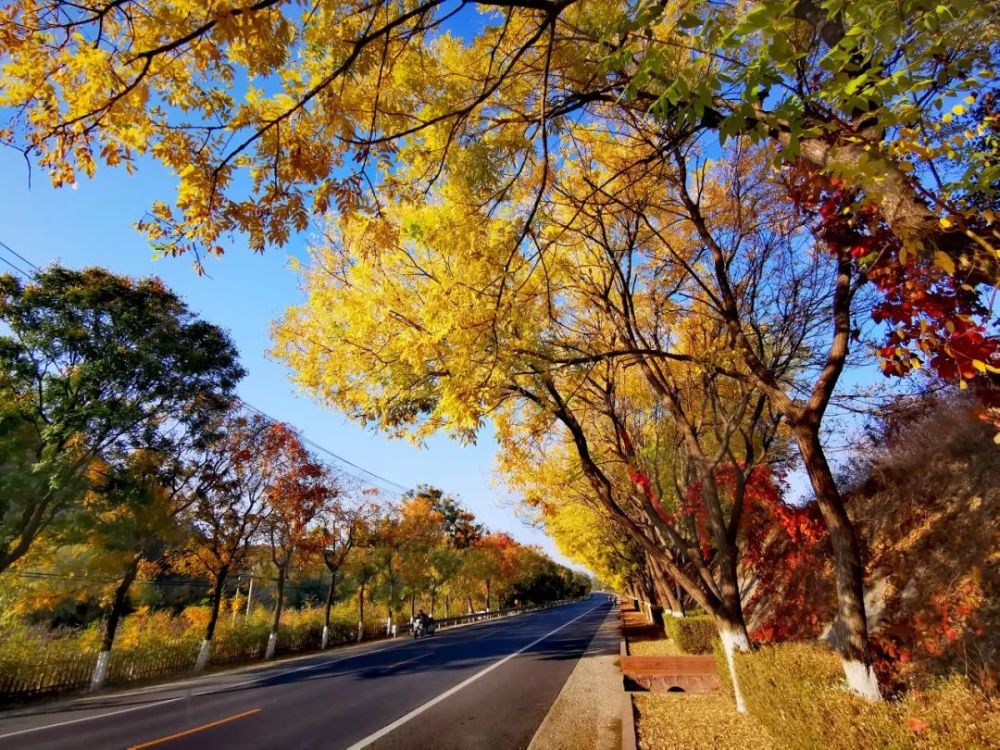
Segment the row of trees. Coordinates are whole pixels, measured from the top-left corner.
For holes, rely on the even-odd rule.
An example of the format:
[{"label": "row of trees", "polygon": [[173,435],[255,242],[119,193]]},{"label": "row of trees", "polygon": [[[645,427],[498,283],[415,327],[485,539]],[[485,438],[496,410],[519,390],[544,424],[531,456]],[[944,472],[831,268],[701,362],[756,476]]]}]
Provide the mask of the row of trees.
[{"label": "row of trees", "polygon": [[[425,486],[392,504],[372,491],[362,491],[316,458],[290,427],[242,407],[232,392],[242,373],[235,349],[221,330],[193,318],[180,300],[154,280],[134,281],[96,269],[76,271],[52,267],[26,286],[9,276],[0,277],[0,317],[9,332],[0,338],[0,391],[4,408],[0,484],[0,576],[7,578],[42,567],[53,577],[81,576],[83,597],[94,589],[85,582],[99,572],[115,582],[104,586],[102,640],[92,684],[104,684],[120,620],[131,610],[130,593],[137,582],[182,578],[206,585],[209,614],[195,668],[208,665],[221,609],[242,574],[252,572],[274,581],[273,616],[265,657],[274,655],[289,581],[307,576],[326,578],[321,646],[329,643],[331,610],[337,597],[357,590],[359,640],[364,632],[365,601],[381,594],[390,621],[426,602],[432,610],[443,600],[446,615],[459,600],[468,611],[516,602],[539,603],[584,593],[587,582],[503,533],[488,533],[456,499]],[[65,562],[67,548],[80,550]]]},{"label": "row of trees", "polygon": [[762,492],[791,453],[804,465],[831,545],[845,675],[854,691],[877,700],[863,591],[863,560],[822,438],[852,347],[892,376],[923,367],[980,395],[985,418],[996,419],[1000,346],[988,313],[997,278],[997,20],[990,5],[979,2],[759,0],[747,3],[530,0],[478,3],[488,12],[455,35],[444,32],[474,4],[358,2],[304,11],[296,0],[186,14],[134,12],[130,3],[91,3],[14,3],[7,16],[10,86],[0,97],[11,113],[4,137],[38,158],[56,184],[149,154],[177,173],[179,188],[174,206],[159,202],[140,226],[165,253],[220,253],[220,237],[242,231],[255,251],[283,243],[312,216],[329,217],[329,231],[306,275],[309,299],[279,323],[276,348],[305,388],[362,422],[420,437],[440,429],[470,440],[492,419],[515,484],[570,487],[648,559],[652,575],[679,586],[715,619],[728,652],[749,647],[737,571],[750,490]]}]

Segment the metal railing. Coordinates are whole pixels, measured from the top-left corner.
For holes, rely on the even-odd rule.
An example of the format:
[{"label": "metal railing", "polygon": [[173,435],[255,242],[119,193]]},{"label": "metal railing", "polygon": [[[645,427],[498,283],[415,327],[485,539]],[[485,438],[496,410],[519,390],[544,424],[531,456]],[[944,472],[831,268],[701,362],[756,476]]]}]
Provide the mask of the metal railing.
[{"label": "metal railing", "polygon": [[[85,689],[89,686],[98,654],[95,649],[87,649],[71,655],[41,653],[33,659],[12,659],[0,651],[0,704]],[[120,648],[112,649],[108,685],[117,685],[184,674],[193,670],[200,639],[182,638],[155,647]],[[251,663],[263,656],[267,633],[231,633],[219,632],[214,647],[210,664],[217,666]],[[460,615],[436,620],[437,627],[443,629],[484,621],[500,619],[558,606],[576,600],[565,600],[542,606],[508,608]],[[279,639],[279,653],[318,651],[321,629],[318,625],[305,628],[282,630]],[[331,635],[329,646],[349,645],[358,642],[356,627],[353,623],[345,627],[339,627]],[[362,641],[379,640],[387,637],[385,628],[366,623]],[[412,634],[412,623],[403,623],[397,627],[396,635]]]},{"label": "metal railing", "polygon": [[[579,600],[562,600],[548,604],[528,607],[515,607],[489,611],[476,612],[433,620],[438,629],[444,629],[461,625],[503,618],[551,608]],[[413,621],[402,624],[397,630],[397,634],[407,634],[412,633]]]}]

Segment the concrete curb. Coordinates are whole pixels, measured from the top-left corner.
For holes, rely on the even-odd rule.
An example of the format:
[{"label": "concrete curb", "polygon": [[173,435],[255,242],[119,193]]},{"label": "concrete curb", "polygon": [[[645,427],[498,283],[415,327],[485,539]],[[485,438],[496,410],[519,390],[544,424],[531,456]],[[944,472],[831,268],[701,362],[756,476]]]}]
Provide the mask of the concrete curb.
[{"label": "concrete curb", "polygon": [[621,744],[622,750],[637,750],[637,741],[634,712],[632,698],[631,694],[623,689],[621,699],[622,703],[621,708],[621,719],[622,733]]},{"label": "concrete curb", "polygon": [[[625,688],[625,676],[622,670],[620,703],[621,701],[621,750],[637,750],[638,746],[633,703],[631,693]],[[628,655],[628,645],[625,638],[621,636],[619,652],[620,658]],[[619,660],[619,670],[623,664]]]}]

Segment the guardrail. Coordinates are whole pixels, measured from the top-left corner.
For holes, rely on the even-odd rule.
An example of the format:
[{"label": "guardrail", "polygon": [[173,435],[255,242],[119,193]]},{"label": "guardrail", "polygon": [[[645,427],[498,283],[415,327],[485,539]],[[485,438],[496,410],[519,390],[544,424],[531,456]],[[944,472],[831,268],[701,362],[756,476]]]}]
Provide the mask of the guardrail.
[{"label": "guardrail", "polygon": [[[489,611],[477,612],[452,617],[436,619],[435,623],[438,629],[444,629],[460,625],[502,618],[551,608],[578,600],[563,600],[549,604],[530,607],[510,608]],[[397,628],[397,633],[407,634],[412,633],[413,621],[402,624],[402,628]]]},{"label": "guardrail", "polygon": [[[96,649],[89,649],[69,656],[41,653],[35,659],[9,659],[0,651],[0,705],[56,694],[83,690],[89,686],[97,656]],[[108,685],[120,686],[132,682],[182,675],[193,670],[200,640],[187,638],[151,649],[141,647],[112,649]],[[225,633],[217,636],[211,664],[216,666],[252,663],[263,655],[266,642],[266,632],[246,639],[238,638],[230,642]],[[438,620],[436,625],[443,629],[471,623],[508,617],[558,606],[576,600],[566,600],[543,606],[514,608],[472,613]],[[321,637],[321,628],[317,625],[297,634],[284,631],[279,639],[279,654],[316,651]],[[356,630],[352,627],[347,631],[334,635],[331,646],[357,643]],[[387,638],[384,628],[365,625],[363,642]],[[412,623],[403,623],[396,635],[412,633]]]}]

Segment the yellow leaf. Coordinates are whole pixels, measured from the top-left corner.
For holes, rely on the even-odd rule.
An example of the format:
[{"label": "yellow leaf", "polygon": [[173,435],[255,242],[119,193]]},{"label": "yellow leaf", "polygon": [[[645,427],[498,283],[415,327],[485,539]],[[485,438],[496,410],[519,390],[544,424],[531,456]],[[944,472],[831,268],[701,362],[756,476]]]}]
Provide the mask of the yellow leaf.
[{"label": "yellow leaf", "polygon": [[954,275],[956,271],[956,267],[954,262],[951,257],[940,251],[934,253],[934,264],[946,271],[950,275]]},{"label": "yellow leaf", "polygon": [[951,227],[953,223],[948,219],[943,216],[940,220],[940,224],[942,228],[947,229]]}]

